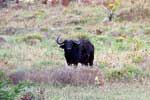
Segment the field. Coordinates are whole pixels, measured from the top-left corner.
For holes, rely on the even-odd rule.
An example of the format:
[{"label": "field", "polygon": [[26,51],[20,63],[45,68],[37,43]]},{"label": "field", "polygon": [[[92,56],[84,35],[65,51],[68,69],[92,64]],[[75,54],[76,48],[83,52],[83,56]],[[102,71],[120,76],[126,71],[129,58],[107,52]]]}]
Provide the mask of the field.
[{"label": "field", "polygon": [[[103,86],[74,86],[69,84],[67,85],[60,85],[56,86],[45,83],[39,79],[40,83],[36,83],[29,88],[27,88],[18,95],[14,100],[29,100],[27,99],[19,99],[24,95],[30,93],[34,96],[34,100],[150,100],[150,79],[150,32],[150,7],[149,9],[150,1],[148,0],[138,0],[134,2],[131,0],[122,0],[121,5],[115,12],[116,15],[111,22],[104,22],[104,20],[107,16],[107,14],[102,6],[93,4],[89,5],[83,4],[79,5],[75,3],[71,3],[68,7],[64,7],[60,5],[52,7],[48,5],[43,5],[39,3],[33,4],[21,4],[17,7],[14,3],[5,8],[0,8],[0,69],[7,75],[11,75],[12,73],[23,72],[35,71],[35,77],[38,77],[44,75],[43,71],[48,71],[53,69],[57,69],[61,68],[68,67],[65,60],[64,55],[64,51],[57,45],[56,40],[57,36],[61,36],[62,40],[67,39],[75,39],[84,38],[88,39],[93,43],[95,47],[95,51],[94,68],[98,68],[103,72],[105,82]],[[86,66],[79,65],[79,67],[84,67]],[[68,66],[74,68],[76,66]],[[88,66],[89,70],[91,68]],[[47,75],[45,72],[45,76]]]}]

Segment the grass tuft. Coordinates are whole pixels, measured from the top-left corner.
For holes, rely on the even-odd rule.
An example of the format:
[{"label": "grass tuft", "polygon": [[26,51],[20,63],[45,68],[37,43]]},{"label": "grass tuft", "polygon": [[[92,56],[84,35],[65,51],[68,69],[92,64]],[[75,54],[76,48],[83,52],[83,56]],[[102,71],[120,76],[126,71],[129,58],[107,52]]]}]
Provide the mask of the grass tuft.
[{"label": "grass tuft", "polygon": [[29,34],[24,36],[20,36],[16,38],[16,41],[19,42],[26,42],[33,39],[34,41],[34,39],[37,40],[42,41],[44,38],[44,36],[38,33],[32,33],[34,34]]}]

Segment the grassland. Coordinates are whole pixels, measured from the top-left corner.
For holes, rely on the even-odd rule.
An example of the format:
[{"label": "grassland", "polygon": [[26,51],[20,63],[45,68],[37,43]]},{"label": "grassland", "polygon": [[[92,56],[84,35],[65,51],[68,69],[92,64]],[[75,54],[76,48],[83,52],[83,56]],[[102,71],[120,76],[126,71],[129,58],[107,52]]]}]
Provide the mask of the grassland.
[{"label": "grassland", "polygon": [[[106,82],[104,86],[99,88],[99,87],[66,86],[64,87],[50,86],[45,84],[40,86],[40,88],[44,89],[44,99],[40,100],[105,100],[149,100],[150,98],[149,86],[150,68],[150,22],[149,18],[150,16],[149,1],[143,2],[140,0],[137,1],[133,4],[128,0],[122,3],[121,7],[115,12],[120,14],[111,22],[103,23],[103,19],[107,16],[104,10],[101,6],[93,5],[78,5],[73,3],[69,7],[65,8],[61,6],[51,7],[39,4],[27,5],[28,4],[22,5],[18,8],[12,5],[7,8],[0,9],[0,69],[8,74],[13,73],[18,71],[35,70],[47,70],[67,66],[63,54],[63,50],[60,49],[56,43],[55,40],[58,35],[61,35],[62,39],[66,39],[71,38],[76,39],[83,38],[87,38],[94,44],[95,48],[95,54],[94,67],[100,68],[104,73]],[[28,90],[37,95],[36,93],[39,86],[36,86]],[[135,8],[140,5],[144,4],[143,8]]]}]

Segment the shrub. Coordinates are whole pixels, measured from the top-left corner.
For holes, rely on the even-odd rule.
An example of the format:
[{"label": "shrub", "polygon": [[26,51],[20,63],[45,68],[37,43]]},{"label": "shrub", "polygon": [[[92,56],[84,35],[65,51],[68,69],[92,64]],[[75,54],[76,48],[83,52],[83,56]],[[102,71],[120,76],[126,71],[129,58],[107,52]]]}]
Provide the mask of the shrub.
[{"label": "shrub", "polygon": [[104,83],[104,76],[101,70],[97,68],[87,68],[79,67],[75,69],[71,68],[66,68],[68,67],[64,68],[63,68],[59,70],[54,71],[52,74],[53,85],[54,84],[64,84],[79,85],[85,86],[90,85],[97,85],[98,82],[98,85],[103,85]]},{"label": "shrub", "polygon": [[7,79],[7,77],[4,72],[0,71],[0,81],[8,80]]},{"label": "shrub", "polygon": [[[63,67],[65,68],[60,68],[49,70],[34,70],[23,73],[19,76],[18,75],[19,72],[14,73],[9,76],[14,76],[10,78],[12,79],[12,80],[16,82],[22,81],[24,80],[28,80],[39,83],[45,83],[55,85],[68,85],[66,84],[73,85],[84,85],[82,86],[91,85],[96,85],[98,83],[99,83],[98,85],[103,85],[104,83],[104,78],[103,74],[100,69],[96,68],[82,68],[82,67],[74,69],[75,68],[67,67]],[[95,82],[96,80],[96,83]],[[98,81],[100,82],[97,82]]]},{"label": "shrub", "polygon": [[15,85],[11,84],[11,82],[7,76],[2,72],[0,70],[0,100],[15,100],[15,99],[19,94],[26,86],[28,84],[20,83],[17,85]]},{"label": "shrub", "polygon": [[142,62],[144,58],[142,56],[136,55],[132,58],[132,60],[134,63],[138,63]]},{"label": "shrub", "polygon": [[125,65],[124,67],[120,68],[114,68],[106,69],[109,71],[106,71],[106,78],[109,80],[125,80],[136,79],[143,76],[141,75],[143,74],[141,69],[135,66],[131,65]]}]

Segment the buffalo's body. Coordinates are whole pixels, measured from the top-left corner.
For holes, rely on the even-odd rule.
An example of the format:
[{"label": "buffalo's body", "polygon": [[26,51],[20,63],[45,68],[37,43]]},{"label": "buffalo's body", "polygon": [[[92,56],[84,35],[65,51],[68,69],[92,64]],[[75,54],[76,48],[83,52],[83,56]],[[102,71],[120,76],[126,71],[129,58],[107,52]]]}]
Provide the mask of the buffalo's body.
[{"label": "buffalo's body", "polygon": [[57,38],[57,42],[60,46],[60,47],[64,49],[65,59],[66,57],[67,64],[70,65],[74,64],[75,66],[79,65],[77,64],[80,63],[84,65],[88,65],[92,66],[93,65],[94,55],[94,47],[93,45],[89,40],[81,39],[77,41],[73,40],[65,40],[64,42],[60,43],[59,43]]}]

